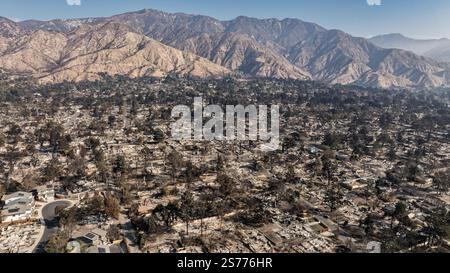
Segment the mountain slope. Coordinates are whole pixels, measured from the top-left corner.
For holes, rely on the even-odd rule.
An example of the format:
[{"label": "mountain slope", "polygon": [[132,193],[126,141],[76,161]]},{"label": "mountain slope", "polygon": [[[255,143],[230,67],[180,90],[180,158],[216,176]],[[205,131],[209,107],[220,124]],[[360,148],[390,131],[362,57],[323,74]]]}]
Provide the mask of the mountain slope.
[{"label": "mountain slope", "polygon": [[343,84],[355,83],[386,88],[391,87],[422,87],[427,88],[444,85],[448,80],[440,74],[446,69],[440,67],[438,63],[406,51],[394,49],[380,49],[362,38],[356,38],[336,29],[325,32],[321,32],[303,41],[292,48],[289,54],[292,63],[310,72],[314,79]]},{"label": "mountain slope", "polygon": [[10,41],[13,39],[17,38],[25,34],[21,27],[13,21],[3,17],[0,17],[0,57],[6,51],[7,51],[10,45]]},{"label": "mountain slope", "polygon": [[426,40],[414,39],[406,37],[400,34],[387,34],[385,35],[381,35],[370,38],[369,41],[378,46],[384,48],[392,49],[393,48],[401,49],[411,51],[419,55],[422,55],[427,52],[431,50],[444,44],[449,44],[450,40],[446,39],[432,39]]},{"label": "mountain slope", "polygon": [[[223,22],[207,16],[195,15],[190,15],[182,13],[171,14],[155,10],[148,9],[119,15],[109,18],[113,21],[129,26],[134,30],[181,50],[187,50],[233,70],[252,76],[303,79],[308,78],[309,73],[293,65],[283,56],[281,52],[286,52],[285,46],[289,46],[296,43],[311,32],[325,30],[317,25],[302,22],[295,19],[285,19],[281,23],[274,19],[261,20],[241,16],[231,21]],[[272,39],[277,40],[280,44],[274,43]]]},{"label": "mountain slope", "polygon": [[306,22],[296,19],[286,19],[282,20],[274,19],[259,19],[241,16],[233,20],[222,23],[226,26],[226,32],[236,32],[245,34],[255,38],[255,40],[264,45],[274,49],[280,53],[284,54],[288,52],[290,48],[314,34],[326,31],[327,30],[315,24]]},{"label": "mountain slope", "polygon": [[179,39],[170,45],[180,49],[192,52],[198,55],[206,58],[218,64],[226,67],[232,70],[241,72],[248,75],[264,77],[290,78],[295,79],[305,79],[309,78],[309,73],[302,70],[289,62],[288,60],[269,49],[262,46],[253,39],[244,34],[234,33],[226,33],[206,34],[207,33],[186,39]]},{"label": "mountain slope", "polygon": [[197,15],[190,15],[181,13],[171,14],[159,11],[146,9],[136,12],[123,14],[111,17],[110,19],[115,22],[126,25],[138,32],[181,50],[186,50],[206,58],[218,64],[245,74],[253,76],[288,78],[302,79],[306,78],[307,73],[305,73],[291,64],[283,57],[259,44],[252,38],[246,35],[235,33],[231,34],[227,29],[227,25],[220,21],[210,17]]},{"label": "mountain slope", "polygon": [[[353,83],[381,87],[400,87],[429,88],[449,84],[447,68],[430,59],[424,58],[405,52],[382,49],[361,38],[355,38],[341,31],[325,29],[315,24],[295,19],[258,19],[241,16],[233,20],[222,22],[209,17],[180,14],[172,14],[151,10],[145,10],[112,17],[111,20],[127,25],[139,32],[180,49],[190,51],[231,69],[255,76],[265,76],[287,78],[299,78],[298,72],[313,79],[334,83],[349,84]],[[260,61],[254,60],[264,60],[265,64]]]},{"label": "mountain slope", "polygon": [[435,60],[443,62],[450,62],[450,41],[446,43],[444,43],[424,53],[424,56],[426,56]]},{"label": "mountain slope", "polygon": [[419,55],[425,56],[433,59],[437,61],[446,62],[450,62],[450,40],[445,38],[441,39],[437,39],[421,40],[409,38],[404,36],[400,34],[390,34],[386,35],[382,35],[374,37],[369,39],[369,41],[383,48],[396,48],[411,51]]},{"label": "mountain slope", "polygon": [[21,74],[31,74],[36,77],[42,82],[60,82],[65,80],[74,81],[98,79],[100,73],[106,73],[112,75],[127,75],[131,77],[146,76],[162,76],[168,73],[175,73],[200,77],[211,77],[222,76],[230,72],[226,69],[194,54],[178,50],[162,44],[145,36],[133,32],[128,28],[119,24],[109,22],[100,24],[84,25],[73,31],[66,34],[62,33],[39,30],[29,35],[15,39],[10,43],[16,45],[13,49],[8,51],[0,57],[0,66],[6,70]]},{"label": "mountain slope", "polygon": [[2,17],[0,17],[0,37],[6,38],[10,38],[15,37],[18,35],[22,34],[23,32],[22,28],[15,22],[6,18]]}]

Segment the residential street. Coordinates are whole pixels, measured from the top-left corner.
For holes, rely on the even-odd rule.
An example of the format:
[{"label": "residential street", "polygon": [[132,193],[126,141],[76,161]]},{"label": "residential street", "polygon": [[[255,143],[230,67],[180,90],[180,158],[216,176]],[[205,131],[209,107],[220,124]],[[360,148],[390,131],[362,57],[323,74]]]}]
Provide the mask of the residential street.
[{"label": "residential street", "polygon": [[61,206],[65,206],[67,207],[71,205],[70,201],[64,200],[59,200],[61,201],[56,201],[48,204],[43,207],[42,210],[42,216],[45,222],[45,229],[43,234],[39,242],[39,243],[33,252],[36,253],[43,253],[45,245],[48,241],[51,236],[57,232],[59,227],[58,227],[56,219],[55,211],[56,207]]}]

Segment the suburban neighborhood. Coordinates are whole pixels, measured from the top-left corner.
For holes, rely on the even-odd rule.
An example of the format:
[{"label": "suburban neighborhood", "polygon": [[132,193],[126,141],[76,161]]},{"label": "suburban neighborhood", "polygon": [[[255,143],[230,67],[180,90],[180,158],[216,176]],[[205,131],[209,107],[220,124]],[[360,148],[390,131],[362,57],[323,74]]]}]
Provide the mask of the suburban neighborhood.
[{"label": "suburban neighborhood", "polygon": [[[34,87],[35,92],[26,96],[5,98],[1,112],[3,144],[0,149],[3,171],[1,252],[136,253],[270,252],[386,252],[445,251],[449,248],[445,211],[449,206],[448,162],[450,158],[449,133],[449,93],[416,94],[405,91],[368,90],[360,87],[331,87],[313,82],[245,79],[201,80],[168,77],[164,79],[120,80],[117,84],[111,78],[91,84],[77,85],[56,85],[45,89]],[[230,104],[235,98],[249,106],[258,98],[259,103],[275,101],[281,105],[280,150],[266,150],[264,141],[213,141],[179,140],[171,138],[171,107],[193,103],[193,96],[213,103]],[[371,100],[386,101],[379,105],[371,105]]]}]

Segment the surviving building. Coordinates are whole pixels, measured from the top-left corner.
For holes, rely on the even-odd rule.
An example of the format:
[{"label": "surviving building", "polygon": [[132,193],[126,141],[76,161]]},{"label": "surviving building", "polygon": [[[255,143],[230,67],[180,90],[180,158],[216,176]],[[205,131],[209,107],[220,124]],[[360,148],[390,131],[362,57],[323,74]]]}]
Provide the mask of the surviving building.
[{"label": "surviving building", "polygon": [[16,192],[11,194],[3,196],[2,201],[3,207],[1,211],[1,217],[2,223],[8,223],[17,221],[21,221],[29,219],[32,215],[35,206],[33,194],[25,192]]}]

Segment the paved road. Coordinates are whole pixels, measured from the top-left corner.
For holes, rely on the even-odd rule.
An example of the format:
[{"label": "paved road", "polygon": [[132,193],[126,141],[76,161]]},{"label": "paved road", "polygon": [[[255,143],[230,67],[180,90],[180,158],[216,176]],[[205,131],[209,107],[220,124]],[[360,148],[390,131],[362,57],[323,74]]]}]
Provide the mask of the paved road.
[{"label": "paved road", "polygon": [[72,204],[68,201],[56,201],[51,203],[50,203],[43,207],[42,210],[42,216],[45,222],[45,229],[43,234],[39,242],[39,243],[33,252],[38,253],[43,253],[44,251],[45,246],[51,236],[57,232],[59,227],[58,226],[58,222],[56,218],[55,212],[55,208],[59,206],[69,207]]}]

